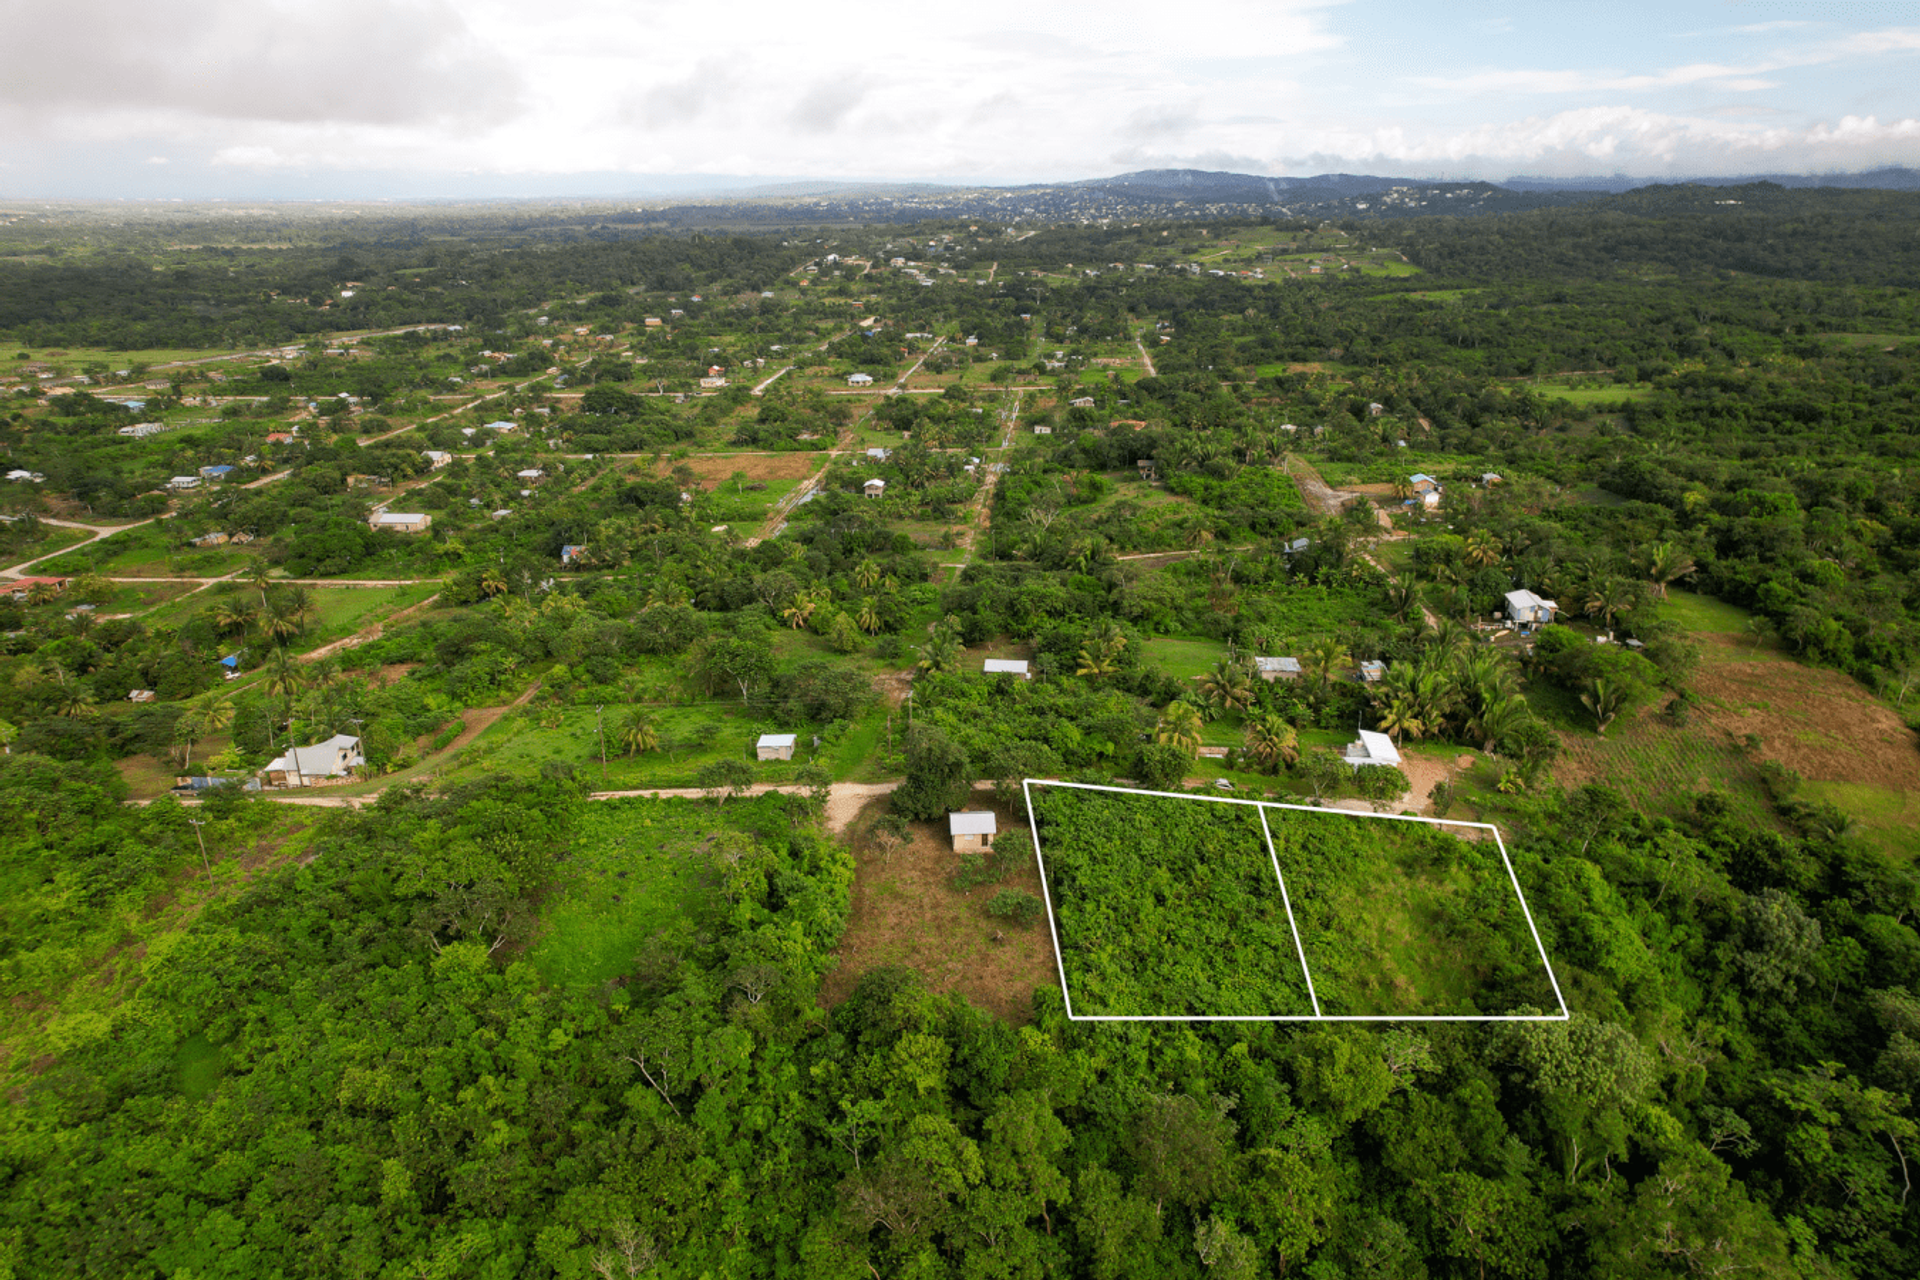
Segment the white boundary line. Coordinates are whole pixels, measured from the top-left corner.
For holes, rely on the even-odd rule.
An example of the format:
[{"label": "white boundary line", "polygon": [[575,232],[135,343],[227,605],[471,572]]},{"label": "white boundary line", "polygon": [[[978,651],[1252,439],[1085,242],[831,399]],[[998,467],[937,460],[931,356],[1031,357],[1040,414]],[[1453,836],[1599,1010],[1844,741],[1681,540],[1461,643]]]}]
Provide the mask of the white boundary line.
[{"label": "white boundary line", "polygon": [[[1023,789],[1066,1011],[1070,1020],[1096,1022],[1533,1022],[1569,1021],[1571,1015],[1500,833],[1495,824],[1464,822],[1410,815],[1370,813],[1260,800],[1187,793],[1174,793],[1045,779],[1023,779]],[[1316,1012],[1312,1015],[1094,1015],[1073,1013],[1056,919],[1030,792],[1035,785],[1041,786],[1256,807],[1260,811],[1277,877],[1280,871],[1263,810],[1272,808],[1351,818],[1422,823],[1443,827],[1471,827],[1491,832],[1561,1010],[1556,1014],[1510,1015],[1322,1015],[1313,990],[1297,928],[1293,932]],[[1283,880],[1281,886],[1291,927],[1293,919]]]},{"label": "white boundary line", "polygon": [[1290,905],[1290,899],[1278,861],[1276,851],[1263,805],[1258,811],[1263,833],[1282,896],[1283,902],[1307,989],[1316,1019],[1322,1015],[1304,953],[1304,949]]}]

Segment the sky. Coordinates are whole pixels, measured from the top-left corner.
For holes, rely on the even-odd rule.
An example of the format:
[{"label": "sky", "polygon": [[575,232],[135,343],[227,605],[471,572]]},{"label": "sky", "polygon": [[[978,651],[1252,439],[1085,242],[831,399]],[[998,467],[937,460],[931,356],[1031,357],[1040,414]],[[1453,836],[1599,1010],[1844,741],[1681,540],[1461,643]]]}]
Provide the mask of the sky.
[{"label": "sky", "polygon": [[676,0],[0,0],[10,53],[0,84],[0,197],[327,199],[671,194],[800,179],[975,184],[1070,181],[1150,168],[1199,168],[1278,176],[1341,172],[1442,179],[1627,175],[1651,178],[1840,172],[1920,163],[1920,0],[1679,0],[1533,4],[1368,0],[1032,0],[1010,5],[916,5],[868,0],[691,4]]}]

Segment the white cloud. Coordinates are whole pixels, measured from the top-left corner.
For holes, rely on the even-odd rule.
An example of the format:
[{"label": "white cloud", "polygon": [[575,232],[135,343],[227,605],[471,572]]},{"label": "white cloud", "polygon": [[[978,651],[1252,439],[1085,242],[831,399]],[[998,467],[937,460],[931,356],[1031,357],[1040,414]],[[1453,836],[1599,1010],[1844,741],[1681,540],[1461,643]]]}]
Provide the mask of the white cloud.
[{"label": "white cloud", "polygon": [[[1551,163],[1752,168],[1762,156],[1806,155],[1817,168],[1920,159],[1906,117],[1920,114],[1911,68],[1920,29],[1844,30],[1840,24],[1757,24],[1733,37],[1720,27],[1710,56],[1665,65],[1642,34],[1609,43],[1543,42],[1541,15],[1494,40],[1437,11],[1383,11],[1329,0],[1035,1],[1014,9],[968,11],[845,0],[802,6],[695,6],[652,0],[226,0],[175,0],[141,7],[122,0],[0,0],[14,47],[74,51],[74,57],[19,59],[0,89],[0,163],[81,166],[94,154],[129,172],[147,155],[172,157],[169,180],[215,168],[214,189],[257,175],[324,186],[331,172],[419,174],[422,194],[443,174],[553,175],[618,172],[917,178],[975,181],[1072,179],[1133,167],[1183,164],[1274,173],[1333,169],[1412,172],[1480,163],[1490,176]],[[1586,63],[1557,69],[1500,64],[1507,48],[1588,50]],[[1461,50],[1476,62],[1444,74]]]}]

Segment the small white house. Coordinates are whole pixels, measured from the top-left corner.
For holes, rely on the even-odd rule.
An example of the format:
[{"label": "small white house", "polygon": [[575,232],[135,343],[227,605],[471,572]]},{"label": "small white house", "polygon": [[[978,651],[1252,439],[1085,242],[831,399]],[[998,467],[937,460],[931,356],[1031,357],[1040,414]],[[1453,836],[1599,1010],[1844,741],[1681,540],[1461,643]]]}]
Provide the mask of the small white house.
[{"label": "small white house", "polygon": [[376,512],[369,519],[370,527],[376,531],[383,530],[406,533],[424,532],[431,524],[432,516],[422,513]]},{"label": "small white house", "polygon": [[1543,598],[1527,589],[1520,589],[1506,593],[1505,600],[1508,616],[1516,626],[1528,626],[1552,624],[1558,608],[1557,603]]},{"label": "small white house", "polygon": [[1020,659],[994,659],[990,658],[985,660],[983,670],[985,674],[1003,674],[1014,675],[1024,680],[1032,679],[1028,661]]},{"label": "small white house", "polygon": [[1072,399],[1069,403],[1070,407],[1079,408],[1091,408],[1095,407],[1095,400],[1091,397],[1080,397]]},{"label": "small white house", "polygon": [[296,748],[271,761],[264,770],[266,784],[270,786],[309,786],[324,780],[349,776],[352,770],[365,764],[359,737],[341,734],[315,745]]},{"label": "small white house", "polygon": [[871,386],[874,381],[872,376],[863,372],[858,372],[849,376],[846,383],[850,386],[857,387]]},{"label": "small white house", "polygon": [[195,476],[178,476],[170,477],[167,488],[177,491],[186,491],[198,488],[201,483],[201,477]]},{"label": "small white house", "polygon": [[1361,682],[1367,684],[1378,683],[1384,676],[1386,669],[1385,661],[1378,660],[1366,660],[1359,663],[1359,674]]},{"label": "small white house", "polygon": [[1033,435],[1052,435],[1052,426],[1045,424],[1035,424],[1032,429]]},{"label": "small white house", "polygon": [[1358,741],[1347,745],[1344,752],[1344,758],[1349,765],[1356,767],[1374,765],[1398,767],[1401,762],[1401,757],[1390,737],[1386,734],[1375,731],[1358,730]]},{"label": "small white house", "polygon": [[1269,682],[1277,680],[1297,680],[1301,674],[1301,666],[1298,658],[1285,656],[1255,656],[1254,661],[1256,669],[1261,677]]},{"label": "small white house", "polygon": [[957,853],[989,850],[997,833],[996,815],[990,811],[963,811],[949,814],[949,829],[953,851]]},{"label": "small white house", "polygon": [[763,734],[757,739],[756,746],[757,759],[761,761],[783,760],[787,761],[792,759],[797,739],[796,734]]},{"label": "small white house", "polygon": [[437,470],[450,465],[454,456],[451,452],[436,450],[423,451],[423,455],[429,463],[431,468]]},{"label": "small white house", "polygon": [[864,495],[869,498],[879,498],[884,496],[886,481],[878,477],[865,481],[863,488]]}]

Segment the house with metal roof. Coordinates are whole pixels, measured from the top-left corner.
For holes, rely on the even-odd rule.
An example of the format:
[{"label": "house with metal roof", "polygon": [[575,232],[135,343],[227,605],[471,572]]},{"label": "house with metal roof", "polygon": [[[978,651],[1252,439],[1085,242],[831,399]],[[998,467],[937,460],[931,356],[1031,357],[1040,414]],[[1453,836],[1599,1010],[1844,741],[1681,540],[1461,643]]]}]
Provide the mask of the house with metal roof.
[{"label": "house with metal roof", "polygon": [[797,741],[797,734],[763,734],[757,739],[756,746],[757,759],[761,761],[780,760],[791,760]]},{"label": "house with metal roof", "polygon": [[355,736],[339,734],[323,742],[305,747],[294,748],[269,763],[263,772],[268,786],[309,786],[331,779],[350,776],[352,770],[365,764],[360,739]]},{"label": "house with metal roof", "polygon": [[954,853],[991,850],[994,837],[997,833],[997,816],[992,811],[962,811],[949,813],[949,831]]},{"label": "house with metal roof", "polygon": [[1343,754],[1346,762],[1353,767],[1376,765],[1398,767],[1401,762],[1401,756],[1391,738],[1386,734],[1375,731],[1358,730],[1358,741],[1347,745]]},{"label": "house with metal roof", "polygon": [[1558,609],[1557,602],[1543,598],[1527,589],[1519,589],[1508,593],[1504,596],[1508,616],[1515,625],[1525,627],[1551,624]]},{"label": "house with metal roof", "polygon": [[1028,680],[1032,679],[1028,661],[1021,659],[996,659],[990,658],[985,660],[983,670],[985,674],[1004,674],[1015,675],[1022,679]]}]

